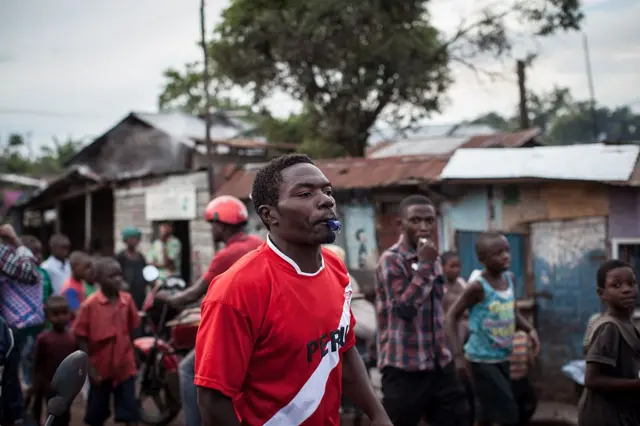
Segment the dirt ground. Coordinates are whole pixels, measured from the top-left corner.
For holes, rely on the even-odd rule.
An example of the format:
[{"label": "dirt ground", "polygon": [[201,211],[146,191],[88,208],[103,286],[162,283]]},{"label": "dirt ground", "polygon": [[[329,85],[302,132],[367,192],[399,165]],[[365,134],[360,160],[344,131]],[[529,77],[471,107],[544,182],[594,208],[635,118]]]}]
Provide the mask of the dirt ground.
[{"label": "dirt ground", "polygon": [[[77,397],[72,406],[71,413],[71,421],[70,426],[85,426],[83,421],[85,408],[85,400],[81,397]],[[182,416],[181,412],[176,419],[169,426],[180,426],[185,425]],[[114,426],[116,425],[111,418],[104,426]]]}]

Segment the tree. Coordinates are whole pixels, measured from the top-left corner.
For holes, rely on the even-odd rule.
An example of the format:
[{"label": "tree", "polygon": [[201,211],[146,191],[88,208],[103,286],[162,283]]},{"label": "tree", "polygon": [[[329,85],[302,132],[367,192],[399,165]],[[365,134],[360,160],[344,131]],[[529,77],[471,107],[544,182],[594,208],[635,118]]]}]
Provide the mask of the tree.
[{"label": "tree", "polygon": [[63,141],[54,138],[51,146],[46,145],[41,147],[39,155],[33,154],[31,146],[23,136],[18,134],[11,134],[3,144],[0,140],[0,152],[2,152],[0,163],[0,172],[5,173],[11,173],[31,175],[38,177],[50,176],[64,171],[64,164],[83,147],[83,142],[69,137]]},{"label": "tree", "polygon": [[[623,106],[612,109],[600,106],[595,108],[595,123],[590,101],[578,101],[574,99],[568,88],[560,87],[554,87],[551,91],[540,93],[528,93],[529,117],[532,125],[541,129],[548,143],[556,144],[592,143],[603,139],[624,143],[632,143],[640,141],[640,115],[634,113],[628,106]],[[517,113],[510,117],[504,117],[494,111],[481,115],[470,122],[476,124],[487,124],[503,131],[516,131],[519,127],[519,119]]]},{"label": "tree", "polygon": [[451,83],[450,63],[456,61],[473,68],[473,59],[483,54],[504,55],[511,47],[510,38],[506,29],[506,20],[516,18],[531,25],[533,34],[547,36],[559,30],[578,29],[582,18],[578,0],[520,0],[508,5],[485,10],[480,20],[462,26],[452,38],[446,39],[431,22],[425,1],[369,1],[331,0],[327,1],[233,0],[225,11],[210,50],[217,74],[252,92],[258,102],[278,89],[306,103],[317,125],[317,133],[321,141],[337,143],[351,156],[363,156],[370,128],[383,115],[395,124],[407,124],[440,109],[442,96]]}]

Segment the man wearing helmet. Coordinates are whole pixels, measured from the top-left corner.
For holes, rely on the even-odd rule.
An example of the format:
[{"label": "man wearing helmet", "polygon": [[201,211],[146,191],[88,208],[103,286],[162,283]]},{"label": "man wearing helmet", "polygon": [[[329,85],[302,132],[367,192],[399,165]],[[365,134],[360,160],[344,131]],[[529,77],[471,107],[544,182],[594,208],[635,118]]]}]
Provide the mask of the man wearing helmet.
[{"label": "man wearing helmet", "polygon": [[[192,286],[177,294],[170,296],[166,293],[158,294],[157,299],[177,309],[182,308],[191,303],[195,302],[205,295],[212,280],[232,266],[235,262],[247,253],[259,247],[263,242],[259,237],[245,234],[244,229],[248,219],[248,212],[244,203],[235,197],[225,195],[214,198],[205,208],[205,220],[211,224],[214,243],[224,242],[225,247],[217,252],[204,275]],[[181,395],[186,426],[199,426],[201,421],[196,398],[196,389],[194,382],[195,351],[193,350],[180,362]]]}]

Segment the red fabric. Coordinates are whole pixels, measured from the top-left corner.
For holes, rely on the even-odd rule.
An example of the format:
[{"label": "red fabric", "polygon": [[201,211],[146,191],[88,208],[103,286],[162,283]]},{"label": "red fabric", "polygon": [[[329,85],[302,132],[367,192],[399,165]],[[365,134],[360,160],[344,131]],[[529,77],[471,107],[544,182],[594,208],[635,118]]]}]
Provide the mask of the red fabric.
[{"label": "red fabric", "polygon": [[121,291],[116,302],[112,302],[99,290],[92,295],[82,304],[72,327],[72,331],[77,337],[86,338],[88,342],[89,358],[102,380],[111,379],[116,385],[127,380],[136,374],[134,349],[130,334],[139,324],[139,316],[132,298],[128,293]]},{"label": "red fabric", "polygon": [[61,333],[54,331],[45,331],[38,335],[35,345],[33,359],[35,377],[38,385],[49,385],[57,368],[63,360],[77,349],[76,339],[71,332],[67,331]]},{"label": "red fabric", "polygon": [[256,249],[262,245],[264,241],[258,237],[253,235],[248,235],[241,233],[230,238],[225,247],[216,253],[209,266],[203,278],[205,282],[211,283],[214,278],[224,272],[243,256],[251,251]]},{"label": "red fabric", "polygon": [[[263,425],[298,395],[303,393],[309,397],[295,407],[294,412],[310,406],[310,397],[320,402],[307,418],[300,420],[302,425],[340,425],[339,413],[342,374],[341,355],[356,343],[352,329],[356,322],[352,314],[348,324],[340,328],[343,310],[350,314],[349,303],[351,295],[348,291],[349,277],[343,263],[331,251],[323,250],[325,267],[315,276],[302,275],[265,243],[257,250],[244,257],[212,282],[202,304],[202,316],[197,338],[195,380],[197,386],[215,389],[233,399],[235,410],[245,425]],[[302,392],[302,388],[322,362],[325,367],[331,359],[337,360],[326,381]]]}]

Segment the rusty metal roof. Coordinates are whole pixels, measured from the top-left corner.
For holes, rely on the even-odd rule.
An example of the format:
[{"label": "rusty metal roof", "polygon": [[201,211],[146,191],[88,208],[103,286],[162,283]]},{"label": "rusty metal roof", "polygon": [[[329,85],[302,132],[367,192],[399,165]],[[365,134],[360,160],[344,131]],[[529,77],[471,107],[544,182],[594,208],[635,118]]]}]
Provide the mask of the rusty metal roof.
[{"label": "rusty metal roof", "polygon": [[499,133],[486,135],[479,135],[473,136],[459,148],[477,148],[500,147],[509,148],[514,147],[519,147],[541,134],[540,128],[532,128],[523,131],[508,133]]},{"label": "rusty metal roof", "polygon": [[[448,160],[448,156],[406,156],[399,157],[376,159],[364,158],[344,158],[314,161],[316,165],[323,171],[336,190],[361,189],[367,189],[436,181]],[[258,165],[248,165],[232,174],[218,189],[217,195],[231,195],[245,199],[249,197]]]}]

